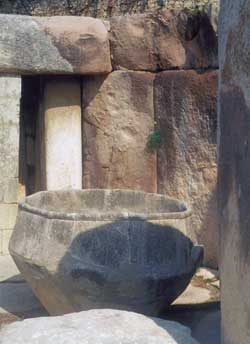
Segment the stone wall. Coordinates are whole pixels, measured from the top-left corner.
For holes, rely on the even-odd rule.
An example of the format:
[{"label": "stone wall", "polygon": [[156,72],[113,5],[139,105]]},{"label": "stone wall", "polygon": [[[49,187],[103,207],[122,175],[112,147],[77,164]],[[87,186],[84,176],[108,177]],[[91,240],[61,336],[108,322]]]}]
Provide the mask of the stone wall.
[{"label": "stone wall", "polygon": [[[205,263],[213,267],[217,267],[218,261],[218,239],[217,192],[216,134],[217,126],[217,71],[167,71],[155,74],[147,72],[123,71],[115,71],[106,77],[84,78],[83,83],[83,188],[128,188],[161,193],[187,202],[194,209],[188,228],[188,234],[194,241],[204,245],[205,251]],[[159,141],[154,142],[153,135],[158,135]]]},{"label": "stone wall", "polygon": [[185,8],[196,9],[196,8],[205,9],[212,17],[214,12],[218,12],[219,0],[118,0],[120,1],[112,0],[96,0],[92,1],[86,0],[69,0],[65,1],[57,0],[43,0],[45,1],[37,0],[2,0],[0,3],[0,13],[22,14],[40,16],[71,15],[87,16],[105,18],[116,15],[121,15],[135,13],[141,13],[149,11],[153,11],[164,8],[169,9],[176,9]]},{"label": "stone wall", "polygon": [[21,78],[13,76],[0,76],[0,254],[6,254],[8,251],[8,243],[15,221],[20,188],[18,179],[19,173],[19,109],[21,94]]},{"label": "stone wall", "polygon": [[[89,188],[128,188],[165,193],[171,196],[183,199],[193,206],[194,214],[188,228],[189,237],[205,246],[205,264],[217,268],[218,221],[216,211],[216,145],[217,47],[217,36],[209,17],[204,13],[185,11],[156,11],[158,12],[111,18],[109,25],[98,19],[80,17],[62,17],[44,18],[0,15],[0,55],[0,70],[14,73],[34,75],[25,79],[21,113],[25,142],[25,168],[24,179],[27,192],[31,193],[46,188],[82,187]],[[82,148],[80,125],[82,119]],[[54,74],[48,78],[40,74]],[[37,99],[37,106],[29,99]],[[67,76],[60,76],[55,74],[71,74]]]},{"label": "stone wall", "polygon": [[250,215],[249,207],[250,201],[250,184],[249,180],[250,170],[250,91],[249,87],[250,81],[250,42],[249,38],[250,32],[250,1],[238,0],[240,1],[226,0],[222,2],[220,21],[220,50],[219,54],[220,62],[219,120],[219,191],[220,229],[220,273],[222,285],[221,293],[222,321],[222,344],[245,344],[250,342],[250,328],[249,324],[250,302]]}]

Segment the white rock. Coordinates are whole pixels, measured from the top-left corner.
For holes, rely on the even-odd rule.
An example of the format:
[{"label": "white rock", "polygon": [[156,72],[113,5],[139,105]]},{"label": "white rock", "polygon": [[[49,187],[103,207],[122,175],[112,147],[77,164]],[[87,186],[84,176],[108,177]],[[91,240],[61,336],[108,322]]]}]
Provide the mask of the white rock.
[{"label": "white rock", "polygon": [[201,268],[197,271],[196,276],[200,277],[205,281],[211,282],[209,281],[214,281],[218,280],[219,276],[219,274],[217,270],[210,269],[206,268]]},{"label": "white rock", "polygon": [[107,309],[108,310],[94,310],[75,313],[57,317],[47,317],[34,319],[30,319],[8,325],[4,328],[0,334],[0,344],[92,344],[198,344],[191,336],[189,329],[177,323],[156,318],[148,318],[142,315],[134,313]]}]

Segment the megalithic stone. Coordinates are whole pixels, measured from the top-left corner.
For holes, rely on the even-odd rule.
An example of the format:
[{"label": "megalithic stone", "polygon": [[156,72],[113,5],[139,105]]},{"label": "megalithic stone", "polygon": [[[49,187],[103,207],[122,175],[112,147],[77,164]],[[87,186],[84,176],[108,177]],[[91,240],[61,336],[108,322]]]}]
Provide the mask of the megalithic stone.
[{"label": "megalithic stone", "polygon": [[60,78],[56,80],[51,79],[45,82],[43,101],[43,105],[44,111],[43,115],[44,127],[44,155],[43,159],[44,165],[44,182],[45,188],[49,190],[71,188],[82,188],[82,153],[81,122],[81,109],[80,82],[77,80]]},{"label": "megalithic stone", "polygon": [[35,17],[12,15],[0,15],[0,71],[9,73],[24,74],[70,74],[74,73],[79,74],[87,74],[106,73],[112,70],[111,66],[110,53],[107,29],[102,21],[97,19],[85,17]]}]

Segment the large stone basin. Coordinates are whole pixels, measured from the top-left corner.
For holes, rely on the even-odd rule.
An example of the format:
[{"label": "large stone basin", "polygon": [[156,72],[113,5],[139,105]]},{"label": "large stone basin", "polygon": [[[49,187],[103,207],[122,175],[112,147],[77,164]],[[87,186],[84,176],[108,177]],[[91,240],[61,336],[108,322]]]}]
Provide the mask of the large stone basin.
[{"label": "large stone basin", "polygon": [[96,308],[112,308],[133,311],[150,315],[157,315],[173,302],[185,289],[202,259],[203,249],[193,244],[186,234],[186,219],[192,214],[184,203],[168,198],[163,195],[126,190],[108,190],[93,189],[89,190],[53,191],[40,192],[26,198],[25,202],[20,204],[16,223],[9,247],[10,252],[19,269],[49,313],[55,315]]}]

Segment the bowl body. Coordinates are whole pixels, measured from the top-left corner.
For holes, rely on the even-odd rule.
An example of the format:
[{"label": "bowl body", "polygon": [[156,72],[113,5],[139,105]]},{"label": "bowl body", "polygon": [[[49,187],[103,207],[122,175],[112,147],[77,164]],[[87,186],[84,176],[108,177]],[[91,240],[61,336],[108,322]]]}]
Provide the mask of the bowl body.
[{"label": "bowl body", "polygon": [[20,271],[31,286],[34,292],[51,315],[56,315],[97,308],[110,308],[127,310],[156,316],[173,302],[185,289],[202,259],[204,249],[194,245],[186,233],[186,219],[192,214],[185,204],[162,195],[126,190],[108,190],[92,189],[90,190],[46,191],[35,194],[26,198],[25,202],[19,205],[17,221],[10,241],[9,250]]}]

